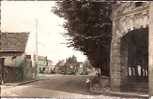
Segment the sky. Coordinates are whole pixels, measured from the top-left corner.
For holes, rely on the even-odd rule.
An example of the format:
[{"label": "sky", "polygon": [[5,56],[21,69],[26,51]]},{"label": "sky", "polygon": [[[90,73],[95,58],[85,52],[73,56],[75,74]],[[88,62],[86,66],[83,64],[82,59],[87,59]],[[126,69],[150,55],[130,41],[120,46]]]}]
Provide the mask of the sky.
[{"label": "sky", "polygon": [[[70,56],[74,55],[77,57],[78,61],[83,61],[86,59],[86,55],[85,57],[82,52],[76,51],[72,49],[74,48],[68,48],[64,43],[66,42],[66,38],[62,35],[65,31],[62,25],[64,23],[64,19],[61,18],[54,14],[51,10],[55,5],[55,1],[2,1],[1,4],[1,31],[4,32],[28,32],[30,33],[27,44],[26,49],[26,53],[31,55],[35,53],[36,53],[36,42],[35,44],[36,38],[36,30],[38,34],[38,55],[42,56],[46,56],[55,63],[59,60],[64,59]],[[37,23],[37,27],[36,25]]]}]

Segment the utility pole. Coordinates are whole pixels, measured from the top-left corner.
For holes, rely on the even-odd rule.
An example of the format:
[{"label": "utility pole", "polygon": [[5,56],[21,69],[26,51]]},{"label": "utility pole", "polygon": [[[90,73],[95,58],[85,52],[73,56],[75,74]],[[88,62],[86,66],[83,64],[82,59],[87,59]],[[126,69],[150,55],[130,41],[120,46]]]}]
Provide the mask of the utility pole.
[{"label": "utility pole", "polygon": [[35,30],[36,28],[35,37],[35,66],[36,68],[35,67],[36,71],[36,78],[38,78],[39,71],[38,64],[38,19],[35,19]]},{"label": "utility pole", "polygon": [[38,19],[36,19],[36,54],[38,57]]}]

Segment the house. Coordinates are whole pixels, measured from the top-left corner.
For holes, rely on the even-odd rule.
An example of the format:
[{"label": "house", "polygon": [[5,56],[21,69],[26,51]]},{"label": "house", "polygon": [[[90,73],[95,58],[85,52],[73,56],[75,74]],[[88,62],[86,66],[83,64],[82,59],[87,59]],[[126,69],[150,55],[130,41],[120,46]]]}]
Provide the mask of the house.
[{"label": "house", "polygon": [[44,73],[45,70],[47,65],[48,65],[48,63],[47,56],[43,57],[45,56],[38,56],[37,59],[37,64],[39,71],[39,73]]},{"label": "house", "polygon": [[54,66],[53,63],[53,62],[46,57],[48,56],[38,56],[38,60],[37,64],[39,71],[39,73],[54,73],[55,64]]},{"label": "house", "polygon": [[[17,57],[22,56],[24,54],[25,50],[25,49],[29,35],[29,33],[25,32],[16,33],[10,32],[2,32],[1,35],[1,40],[0,57],[0,62],[1,72],[0,70],[1,74],[1,80],[3,84],[4,80],[6,82],[10,82],[18,80],[22,80],[22,74],[18,73],[19,70],[20,72],[20,67],[21,63],[17,62]],[[20,77],[18,78],[15,77]]]},{"label": "house", "polygon": [[51,60],[47,59],[48,64],[47,65],[45,69],[45,73],[55,73],[54,68],[55,70],[55,65],[53,65],[53,62]]}]

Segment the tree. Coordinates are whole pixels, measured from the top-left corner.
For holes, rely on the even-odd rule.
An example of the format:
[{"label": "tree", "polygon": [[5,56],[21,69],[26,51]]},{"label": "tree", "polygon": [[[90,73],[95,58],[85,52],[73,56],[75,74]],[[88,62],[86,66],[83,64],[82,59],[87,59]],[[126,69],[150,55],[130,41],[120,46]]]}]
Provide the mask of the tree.
[{"label": "tree", "polygon": [[93,69],[93,67],[90,63],[89,60],[85,60],[83,63],[83,67],[84,66],[90,69]]},{"label": "tree", "polygon": [[76,57],[73,55],[72,57],[68,57],[66,60],[65,65],[65,73],[69,73],[67,74],[71,73],[69,74],[75,74],[77,71],[79,64],[79,62],[78,62]]},{"label": "tree", "polygon": [[90,63],[89,60],[85,60],[82,64],[83,72],[83,74],[87,74],[91,72],[90,71],[94,68],[93,67]]},{"label": "tree", "polygon": [[63,17],[66,21],[64,25],[64,27],[67,31],[67,33],[65,33],[65,35],[71,37],[67,39],[68,41],[68,47],[72,47],[77,50],[82,51],[88,58],[89,59],[92,66],[101,68],[102,74],[107,76],[109,75],[110,47],[112,34],[111,33],[112,22],[110,16],[111,16],[112,4],[114,2],[94,2],[90,0],[62,0],[58,2],[57,1],[57,6],[53,9],[54,13],[61,17]]},{"label": "tree", "polygon": [[57,62],[55,66],[54,71],[57,73],[62,73],[64,71],[63,67],[64,69],[65,61],[63,60],[61,60]]}]

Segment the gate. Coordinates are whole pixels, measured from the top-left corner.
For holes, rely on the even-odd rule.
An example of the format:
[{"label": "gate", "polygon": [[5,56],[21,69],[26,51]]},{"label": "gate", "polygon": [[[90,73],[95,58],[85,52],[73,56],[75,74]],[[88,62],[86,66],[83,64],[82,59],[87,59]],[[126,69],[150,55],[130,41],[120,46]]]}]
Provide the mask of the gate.
[{"label": "gate", "polygon": [[129,78],[133,79],[131,78],[140,79],[145,79],[146,78],[147,80],[148,76],[148,68],[145,67],[140,65],[136,65],[138,66],[128,66],[128,78]]}]

